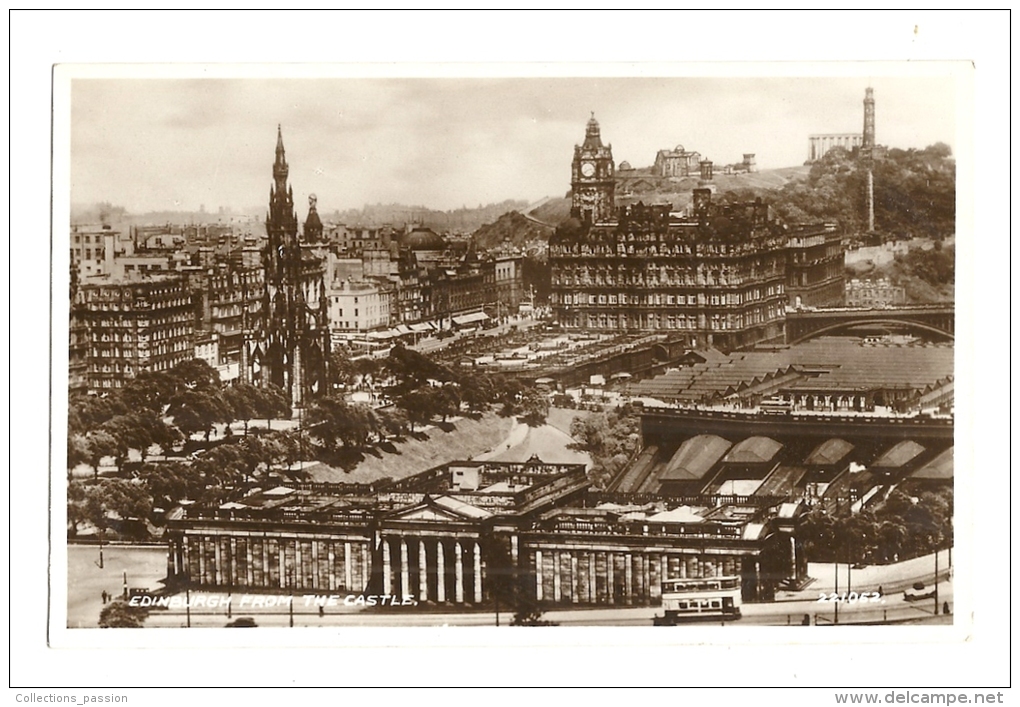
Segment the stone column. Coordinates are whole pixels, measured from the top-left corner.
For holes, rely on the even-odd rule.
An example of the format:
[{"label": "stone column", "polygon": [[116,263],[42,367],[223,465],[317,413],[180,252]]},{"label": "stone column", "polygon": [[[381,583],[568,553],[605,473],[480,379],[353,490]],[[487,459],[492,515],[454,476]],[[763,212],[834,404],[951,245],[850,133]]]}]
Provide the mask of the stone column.
[{"label": "stone column", "polygon": [[463,549],[458,539],[454,544],[455,560],[455,603],[464,603],[463,561]]},{"label": "stone column", "polygon": [[248,537],[248,541],[246,544],[246,581],[248,586],[254,586],[254,575],[252,539]]},{"label": "stone column", "polygon": [[625,603],[631,604],[633,600],[633,578],[632,555],[629,553],[625,553]]},{"label": "stone column", "polygon": [[219,586],[223,573],[220,542],[218,537],[213,540],[214,560],[214,565],[212,575],[212,584]]},{"label": "stone column", "polygon": [[668,579],[672,579],[668,573],[668,559],[665,553],[660,556],[660,583]]},{"label": "stone column", "polygon": [[390,595],[392,592],[390,573],[390,550],[387,538],[382,537],[382,560],[383,594]]},{"label": "stone column", "polygon": [[518,562],[518,538],[516,535],[512,535],[510,539],[511,543],[511,557],[513,565],[516,566]]},{"label": "stone column", "polygon": [[228,586],[232,586],[239,584],[243,581],[239,576],[239,568],[236,538],[231,537],[228,542],[229,551],[228,564]]},{"label": "stone column", "polygon": [[345,589],[351,592],[353,583],[352,576],[352,567],[351,546],[351,542],[344,542],[344,573]]},{"label": "stone column", "polygon": [[571,599],[572,603],[579,603],[579,583],[578,560],[576,552],[572,551],[570,552],[571,574]]},{"label": "stone column", "polygon": [[199,574],[198,578],[200,583],[205,583],[205,539],[200,539],[197,544]]},{"label": "stone column", "polygon": [[647,553],[642,555],[641,564],[643,576],[644,598],[646,602],[651,599],[652,596],[650,566],[650,559]]},{"label": "stone column", "polygon": [[285,546],[286,539],[281,537],[278,541],[280,588],[287,588],[287,581],[286,554]]},{"label": "stone column", "polygon": [[613,553],[606,553],[607,579],[607,597],[608,603],[613,604],[615,603],[615,576],[614,578],[615,568],[614,566],[615,562]]},{"label": "stone column", "polygon": [[262,536],[262,587],[268,587],[272,581],[272,579],[269,574],[269,540],[264,536]]},{"label": "stone column", "polygon": [[400,543],[400,560],[401,564],[400,577],[401,585],[399,589],[401,598],[410,595],[409,556],[407,543],[405,538],[401,538]]},{"label": "stone column", "polygon": [[361,579],[362,588],[358,591],[363,591],[367,586],[370,576],[370,546],[363,543],[358,545],[361,553],[362,571],[362,581]]},{"label": "stone column", "polygon": [[428,600],[428,588],[427,559],[426,548],[424,540],[419,540],[419,595],[418,599],[423,602]]},{"label": "stone column", "polygon": [[311,556],[312,582],[311,588],[318,588],[319,570],[318,541],[314,539],[311,542]]},{"label": "stone column", "polygon": [[558,602],[562,599],[561,588],[560,551],[554,551],[553,556],[553,601]]},{"label": "stone column", "polygon": [[328,578],[328,587],[329,591],[336,591],[337,587],[336,588],[335,556],[334,543],[330,542],[328,546],[327,556]]},{"label": "stone column", "polygon": [[446,602],[445,585],[445,558],[443,542],[440,538],[437,542],[437,602]]},{"label": "stone column", "polygon": [[474,559],[473,567],[474,577],[474,602],[477,604],[482,602],[482,578],[481,557],[480,546],[477,540],[474,544],[473,560]]},{"label": "stone column", "polygon": [[589,603],[593,604],[597,603],[596,559],[594,552],[588,552],[589,567],[588,576],[589,584],[588,593],[589,599]]},{"label": "stone column", "polygon": [[539,602],[543,600],[543,589],[542,556],[542,552],[536,549],[535,554],[536,576],[536,598]]}]

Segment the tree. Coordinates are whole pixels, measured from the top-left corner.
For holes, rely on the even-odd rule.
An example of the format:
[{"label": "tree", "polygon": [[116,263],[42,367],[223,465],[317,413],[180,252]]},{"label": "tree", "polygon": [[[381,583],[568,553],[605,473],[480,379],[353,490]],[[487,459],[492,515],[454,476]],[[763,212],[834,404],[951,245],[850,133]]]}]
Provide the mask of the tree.
[{"label": "tree", "polygon": [[204,360],[193,357],[178,364],[170,371],[171,378],[176,382],[176,392],[180,393],[182,389],[193,390],[208,390],[220,388],[220,380],[218,372]]},{"label": "tree", "polygon": [[117,515],[121,520],[134,519],[146,520],[152,513],[152,499],[145,484],[139,481],[119,479],[107,479],[88,487],[86,494],[88,507],[89,519],[97,528],[104,529],[108,527],[110,515]]},{"label": "tree", "polygon": [[145,371],[126,383],[120,394],[126,408],[130,410],[146,409],[161,414],[169,404],[170,400],[175,392],[178,382],[169,372],[153,372]]},{"label": "tree", "polygon": [[149,613],[148,607],[132,606],[123,600],[115,600],[103,607],[100,614],[99,623],[99,628],[142,628],[145,620]]},{"label": "tree", "polygon": [[309,435],[319,440],[326,449],[333,453],[337,450],[336,443],[339,439],[345,446],[356,449],[365,448],[371,435],[378,435],[381,429],[380,423],[372,408],[363,404],[349,404],[340,396],[332,395],[316,400],[308,410],[307,416]]},{"label": "tree", "polygon": [[462,399],[467,405],[469,411],[477,413],[486,411],[490,403],[496,399],[496,388],[490,376],[470,372],[460,376],[459,383]]},{"label": "tree", "polygon": [[288,397],[285,391],[273,385],[253,389],[258,393],[254,399],[256,411],[259,417],[267,419],[267,427],[271,428],[271,419],[291,418],[292,411]]},{"label": "tree", "polygon": [[117,415],[126,413],[127,409],[119,397],[115,394],[105,397],[92,395],[76,396],[69,401],[69,418],[68,423],[69,431],[86,434],[95,430],[108,420]]},{"label": "tree", "polygon": [[67,456],[66,463],[69,481],[71,478],[73,469],[82,464],[89,463],[90,459],[89,452],[89,444],[87,439],[84,435],[75,433],[69,433],[67,439]]},{"label": "tree", "polygon": [[249,420],[253,418],[260,413],[259,404],[260,394],[258,389],[250,384],[236,381],[234,384],[225,388],[223,392],[223,399],[226,405],[230,407],[232,419],[242,420],[244,425],[244,433],[247,437]]},{"label": "tree", "polygon": [[68,531],[72,536],[76,536],[80,525],[88,521],[88,513],[86,507],[87,493],[86,488],[80,481],[72,481],[68,484],[67,495],[67,515]]},{"label": "tree", "polygon": [[533,388],[529,388],[523,395],[519,405],[519,416],[521,420],[531,427],[539,427],[545,424],[549,413],[550,406],[548,396],[540,390]]},{"label": "tree", "polygon": [[441,382],[453,380],[454,376],[448,368],[435,362],[428,357],[416,351],[407,348],[402,344],[397,344],[391,351],[389,356],[386,360],[386,366],[392,376],[397,380],[391,391],[391,397],[395,398],[428,384],[429,379]]},{"label": "tree", "polygon": [[98,469],[103,458],[116,455],[118,450],[118,441],[107,431],[100,430],[90,434],[86,437],[88,462],[93,468],[95,477],[98,478]]},{"label": "tree", "polygon": [[175,424],[184,434],[188,438],[197,433],[204,433],[206,441],[216,423],[225,422],[229,423],[232,419],[232,412],[216,389],[187,389],[173,397],[167,413],[173,418]]},{"label": "tree", "polygon": [[330,354],[330,363],[329,368],[330,380],[332,388],[344,387],[351,384],[354,376],[354,367],[347,351],[342,348],[336,348]]},{"label": "tree", "polygon": [[602,488],[617,474],[624,468],[641,445],[640,418],[637,408],[629,405],[623,405],[607,413],[597,413],[586,416],[578,416],[572,421],[570,431],[575,441],[572,448],[589,453],[592,458],[592,466],[588,473],[595,487]]},{"label": "tree", "polygon": [[145,464],[139,472],[139,478],[145,484],[154,504],[166,509],[176,506],[183,500],[188,499],[198,501],[202,499],[207,485],[206,481],[198,468],[191,464],[172,461],[158,464]]},{"label": "tree", "polygon": [[382,408],[376,411],[379,421],[381,431],[385,436],[401,437],[407,430],[409,423],[408,417],[405,411],[399,408],[392,407],[390,408]]},{"label": "tree", "polygon": [[461,400],[461,394],[456,384],[448,384],[435,389],[435,397],[436,413],[441,415],[443,423],[447,421],[448,416],[456,414],[460,412]]},{"label": "tree", "polygon": [[396,404],[405,411],[413,433],[415,425],[425,425],[432,419],[437,408],[437,403],[435,391],[430,385],[426,384],[424,386],[411,390],[397,400]]}]

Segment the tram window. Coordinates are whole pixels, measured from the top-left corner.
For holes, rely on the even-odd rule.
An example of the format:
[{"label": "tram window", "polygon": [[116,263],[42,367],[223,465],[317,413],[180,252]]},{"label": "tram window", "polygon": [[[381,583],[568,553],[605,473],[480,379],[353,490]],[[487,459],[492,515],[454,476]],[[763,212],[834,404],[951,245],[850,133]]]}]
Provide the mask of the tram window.
[{"label": "tram window", "polygon": [[720,602],[717,600],[712,600],[710,604],[711,608],[720,608]]},{"label": "tram window", "polygon": [[678,608],[682,610],[687,609],[688,605],[686,601],[681,601],[679,602],[678,603]]}]

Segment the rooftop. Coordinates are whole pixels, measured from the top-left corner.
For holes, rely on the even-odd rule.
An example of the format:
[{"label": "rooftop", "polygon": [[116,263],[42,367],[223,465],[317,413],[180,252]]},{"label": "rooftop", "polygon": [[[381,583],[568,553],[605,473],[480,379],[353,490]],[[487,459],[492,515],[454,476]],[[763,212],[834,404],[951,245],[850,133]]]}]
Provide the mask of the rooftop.
[{"label": "rooftop", "polygon": [[909,476],[911,479],[939,481],[953,479],[954,475],[954,448],[950,447]]},{"label": "rooftop", "polygon": [[658,477],[660,481],[695,481],[703,479],[710,470],[730,448],[731,443],[720,437],[713,435],[699,435],[685,441],[665,466],[665,468]]}]

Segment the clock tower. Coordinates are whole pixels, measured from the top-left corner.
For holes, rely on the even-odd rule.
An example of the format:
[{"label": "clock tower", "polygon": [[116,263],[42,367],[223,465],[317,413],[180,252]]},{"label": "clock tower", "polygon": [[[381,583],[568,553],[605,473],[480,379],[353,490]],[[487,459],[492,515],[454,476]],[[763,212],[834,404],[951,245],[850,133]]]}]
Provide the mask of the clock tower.
[{"label": "clock tower", "polygon": [[614,197],[615,193],[614,164],[612,156],[611,145],[602,145],[599,124],[593,114],[587,124],[585,139],[582,145],[575,145],[572,166],[572,202],[571,215],[587,223],[596,223],[612,220],[615,208]]}]

